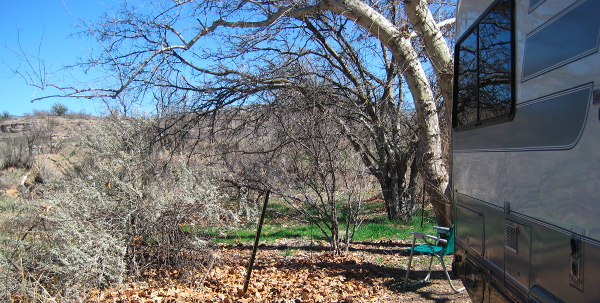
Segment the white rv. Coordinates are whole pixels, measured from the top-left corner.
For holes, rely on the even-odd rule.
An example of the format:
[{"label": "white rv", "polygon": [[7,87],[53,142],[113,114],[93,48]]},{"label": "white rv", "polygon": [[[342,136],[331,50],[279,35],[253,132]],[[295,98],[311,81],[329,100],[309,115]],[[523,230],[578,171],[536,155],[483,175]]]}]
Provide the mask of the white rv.
[{"label": "white rv", "polygon": [[452,140],[453,147],[452,172],[455,219],[456,251],[454,269],[464,282],[473,302],[600,302],[600,55],[598,51],[600,36],[600,0],[458,0]]}]

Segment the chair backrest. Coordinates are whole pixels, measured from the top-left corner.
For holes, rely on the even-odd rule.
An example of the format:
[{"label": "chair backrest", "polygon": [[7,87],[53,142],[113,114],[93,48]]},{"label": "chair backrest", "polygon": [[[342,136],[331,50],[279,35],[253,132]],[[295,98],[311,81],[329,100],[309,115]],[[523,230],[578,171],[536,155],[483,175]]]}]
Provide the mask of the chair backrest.
[{"label": "chair backrest", "polygon": [[441,253],[442,253],[443,257],[445,255],[451,254],[453,253],[455,249],[454,240],[454,228],[455,227],[451,226],[446,238],[447,242],[444,248]]}]

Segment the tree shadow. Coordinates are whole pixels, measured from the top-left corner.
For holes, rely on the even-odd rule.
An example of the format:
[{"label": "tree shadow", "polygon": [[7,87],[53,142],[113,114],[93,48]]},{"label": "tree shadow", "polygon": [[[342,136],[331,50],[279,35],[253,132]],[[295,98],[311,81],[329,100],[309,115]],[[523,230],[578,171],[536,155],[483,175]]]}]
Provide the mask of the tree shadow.
[{"label": "tree shadow", "polygon": [[[363,252],[378,255],[394,255],[409,256],[410,252],[406,249],[412,246],[406,243],[388,241],[383,242],[352,242],[347,252]],[[278,245],[260,244],[258,250],[276,250],[283,251],[288,249],[299,250],[310,252],[327,252],[332,251],[331,246],[319,244],[309,245]],[[236,244],[238,245],[227,245],[224,247],[252,250],[252,245]],[[355,245],[361,246],[359,248]]]},{"label": "tree shadow", "polygon": [[[270,267],[274,267],[278,269],[305,269],[326,270],[330,276],[343,276],[345,280],[352,280],[359,281],[371,286],[381,285],[395,292],[415,292],[424,299],[435,302],[452,302],[456,298],[443,298],[439,296],[451,296],[455,294],[448,284],[443,270],[432,270],[431,279],[445,285],[438,288],[441,292],[433,292],[427,287],[435,283],[427,282],[416,285],[405,290],[403,289],[406,272],[405,267],[396,267],[368,262],[358,262],[352,259],[335,261],[320,260],[300,259],[291,258],[284,262],[276,264],[255,265],[254,269],[260,269]],[[363,252],[378,255],[397,255],[408,258],[410,252],[404,249],[411,246],[408,244],[387,242],[385,243],[361,242],[359,247],[350,247],[349,251]],[[290,249],[311,252],[331,252],[330,247],[323,245],[304,246],[270,245],[263,245],[259,246],[259,250],[273,250],[284,251]],[[409,283],[421,280],[427,275],[427,264],[424,269],[416,268],[411,269]],[[238,249],[252,249],[252,245],[236,245]],[[386,281],[381,283],[381,277]]]}]

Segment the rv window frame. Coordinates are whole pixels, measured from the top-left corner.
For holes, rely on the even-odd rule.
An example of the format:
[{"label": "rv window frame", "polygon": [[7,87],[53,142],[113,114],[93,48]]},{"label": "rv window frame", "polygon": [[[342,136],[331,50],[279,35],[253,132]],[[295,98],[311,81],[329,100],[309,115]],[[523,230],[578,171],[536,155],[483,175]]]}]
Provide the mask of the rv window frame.
[{"label": "rv window frame", "polygon": [[[480,120],[478,115],[474,122],[467,124],[459,124],[457,119],[458,93],[458,77],[460,48],[463,42],[472,36],[475,31],[478,30],[481,23],[499,3],[507,0],[496,0],[490,5],[468,29],[463,34],[457,41],[455,45],[454,56],[453,96],[452,115],[452,126],[455,131],[460,131],[478,128],[491,125],[513,121],[516,107],[516,48],[515,25],[515,16],[516,6],[514,0],[508,0],[511,7],[510,16],[510,62],[511,66],[510,73],[510,107],[507,114]],[[477,78],[481,73],[479,55],[480,52],[478,39],[477,52]],[[477,109],[479,112],[479,106],[480,102],[478,93],[477,100]],[[476,91],[480,92],[481,88],[478,82]]]}]

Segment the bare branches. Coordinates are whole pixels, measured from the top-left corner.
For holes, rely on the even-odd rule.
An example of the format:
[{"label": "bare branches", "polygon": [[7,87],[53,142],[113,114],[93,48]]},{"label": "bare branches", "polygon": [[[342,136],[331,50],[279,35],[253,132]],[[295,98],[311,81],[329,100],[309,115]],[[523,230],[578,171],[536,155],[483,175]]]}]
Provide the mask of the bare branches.
[{"label": "bare branches", "polygon": [[[250,104],[272,104],[285,95],[296,93],[308,98],[315,93],[326,95],[317,102],[319,110],[331,116],[374,174],[379,174],[382,187],[404,179],[411,160],[403,152],[412,149],[399,143],[415,126],[403,126],[409,118],[403,116],[401,105],[405,97],[412,101],[419,125],[419,130],[427,173],[440,188],[447,188],[448,182],[439,110],[431,79],[438,79],[444,100],[449,98],[451,58],[447,43],[439,28],[452,22],[436,23],[426,1],[369,1],[354,0],[276,1],[272,0],[228,1],[195,1],[151,2],[149,6],[134,7],[126,2],[116,16],[105,16],[102,23],[87,25],[87,33],[103,47],[90,59],[79,66],[87,68],[99,68],[105,77],[94,86],[60,85],[56,82],[39,86],[57,88],[62,92],[37,99],[57,96],[94,98],[99,97],[121,98],[128,95],[140,102],[154,104],[162,114],[175,113],[208,115],[222,108],[242,108]],[[428,74],[422,62],[430,60],[435,70]],[[411,133],[404,142],[413,142],[417,136]],[[424,58],[420,47],[424,48],[430,59]],[[408,92],[401,90],[408,85]]]}]

